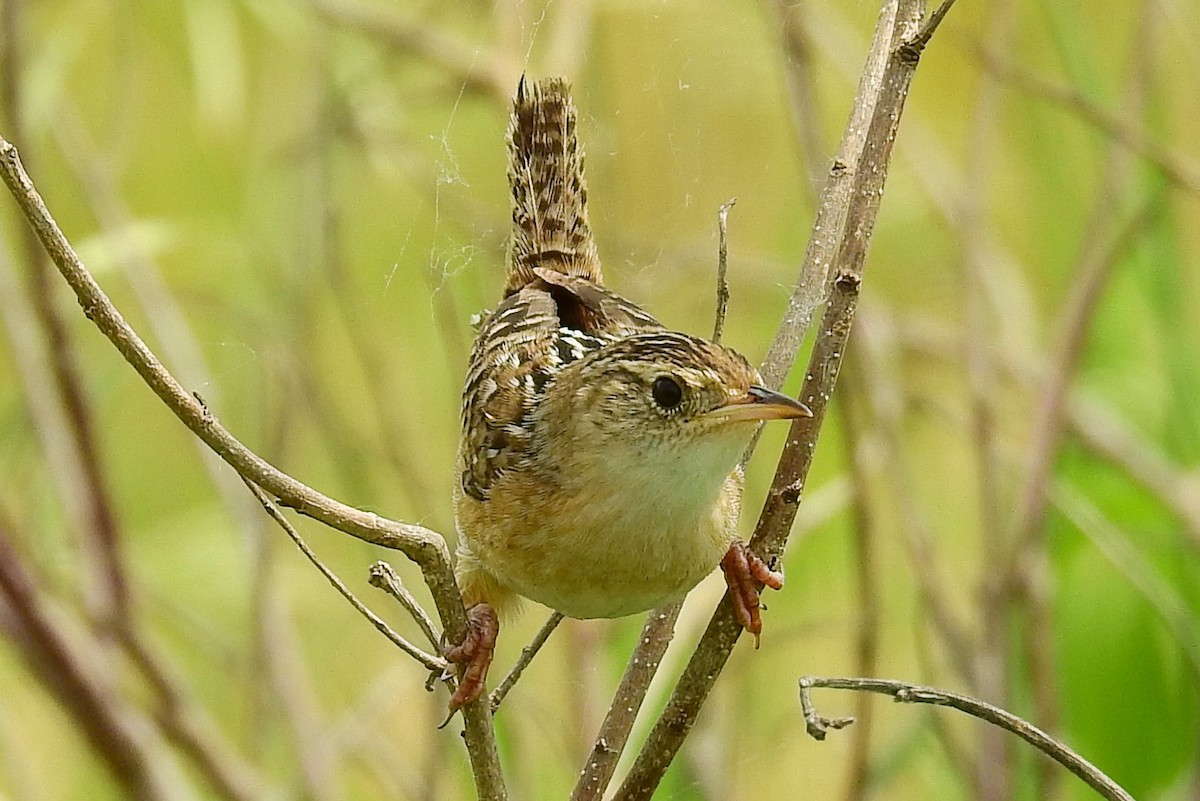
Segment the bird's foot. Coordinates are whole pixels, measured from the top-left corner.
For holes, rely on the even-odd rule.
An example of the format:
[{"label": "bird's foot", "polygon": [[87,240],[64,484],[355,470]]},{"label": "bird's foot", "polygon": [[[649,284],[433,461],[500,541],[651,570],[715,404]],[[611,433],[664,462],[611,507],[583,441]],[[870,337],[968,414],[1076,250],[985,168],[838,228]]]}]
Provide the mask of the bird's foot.
[{"label": "bird's foot", "polygon": [[479,603],[467,609],[467,632],[462,643],[447,650],[444,656],[450,661],[459,665],[459,684],[449,703],[449,709],[453,712],[477,699],[484,691],[488,669],[492,661],[499,627],[498,618],[493,608],[486,603]]},{"label": "bird's foot", "polygon": [[759,592],[762,585],[778,590],[783,587],[784,577],[782,573],[773,570],[743,542],[735,539],[720,564],[729,588],[736,619],[754,638],[757,649],[762,627]]}]

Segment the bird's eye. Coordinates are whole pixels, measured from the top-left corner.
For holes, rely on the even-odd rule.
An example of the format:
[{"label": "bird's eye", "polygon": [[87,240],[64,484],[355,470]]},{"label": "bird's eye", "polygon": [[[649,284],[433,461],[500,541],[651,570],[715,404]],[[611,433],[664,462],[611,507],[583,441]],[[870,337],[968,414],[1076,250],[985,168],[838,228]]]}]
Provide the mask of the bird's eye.
[{"label": "bird's eye", "polygon": [[683,392],[678,382],[670,376],[659,376],[654,381],[651,388],[654,400],[659,406],[665,409],[671,409],[679,405],[682,400]]}]

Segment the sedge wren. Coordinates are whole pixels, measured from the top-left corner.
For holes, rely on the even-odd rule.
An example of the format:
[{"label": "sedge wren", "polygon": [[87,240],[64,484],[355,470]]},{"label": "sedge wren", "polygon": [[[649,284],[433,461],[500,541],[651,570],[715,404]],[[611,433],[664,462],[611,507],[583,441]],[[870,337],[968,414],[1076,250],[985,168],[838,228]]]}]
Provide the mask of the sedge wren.
[{"label": "sedge wren", "polygon": [[743,480],[738,461],[760,421],[810,416],[804,404],[759,385],[760,376],[745,358],[726,346],[665,328],[638,306],[605,288],[587,213],[582,157],[568,85],[559,78],[528,84],[523,77],[515,95],[508,135],[512,227],[505,297],[478,329],[464,389],[455,506],[458,541],[456,573],[468,611],[469,633],[447,656],[460,665],[461,679],[450,708],[457,708],[481,695],[502,613],[521,595],[576,618],[613,618],[644,611],[682,597],[719,564],[725,572],[739,622],[757,638],[760,628],[758,585],[781,588],[783,579],[735,537]]}]

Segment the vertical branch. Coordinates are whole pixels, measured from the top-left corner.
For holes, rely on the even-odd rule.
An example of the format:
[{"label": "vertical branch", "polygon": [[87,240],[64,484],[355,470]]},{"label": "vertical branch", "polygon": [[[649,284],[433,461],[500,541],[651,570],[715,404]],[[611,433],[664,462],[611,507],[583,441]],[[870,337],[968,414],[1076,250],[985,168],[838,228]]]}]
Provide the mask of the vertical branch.
[{"label": "vertical branch", "polygon": [[598,801],[605,793],[651,682],[672,639],[675,625],[682,607],[682,600],[650,612],[644,625],[636,648],[627,666],[611,705],[598,734],[593,749],[570,797],[570,801]]},{"label": "vertical branch", "polygon": [[760,369],[766,386],[777,389],[782,385],[795,360],[805,333],[816,310],[827,294],[830,265],[837,251],[866,138],[868,125],[874,111],[893,39],[898,3],[885,1],[882,6],[850,116],[827,176],[797,280],[786,310]]},{"label": "vertical branch", "polygon": [[[846,222],[832,270],[831,294],[811,356],[801,396],[814,415],[794,421],[750,546],[769,563],[780,558],[794,519],[812,461],[817,440],[837,378],[858,301],[868,244],[876,218],[895,136],[927,31],[917,32],[923,9],[921,0],[908,0],[896,6],[895,23],[887,40],[887,65],[876,90],[874,106],[846,215]],[[616,797],[622,801],[649,799],[687,735],[741,632],[733,614],[728,592],[712,617],[671,698]]]}]

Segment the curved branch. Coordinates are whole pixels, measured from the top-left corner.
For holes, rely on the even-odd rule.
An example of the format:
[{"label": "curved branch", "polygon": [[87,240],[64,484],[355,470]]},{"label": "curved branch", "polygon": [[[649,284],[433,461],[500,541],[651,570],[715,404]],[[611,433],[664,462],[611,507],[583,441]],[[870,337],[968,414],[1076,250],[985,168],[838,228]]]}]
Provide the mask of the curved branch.
[{"label": "curved branch", "polygon": [[1018,716],[969,696],[924,686],[889,680],[866,678],[842,678],[804,677],[799,680],[800,698],[809,734],[819,740],[823,740],[829,728],[842,728],[853,721],[847,718],[827,719],[817,714],[810,700],[810,688],[825,688],[872,692],[892,696],[897,702],[930,704],[950,707],[997,726],[1018,736],[1068,769],[1109,801],[1134,801],[1133,797],[1099,769],[1064,744]]},{"label": "curved branch", "polygon": [[[338,530],[374,544],[399,550],[418,564],[430,589],[449,640],[461,639],[466,633],[466,615],[453,573],[445,539],[436,532],[418,525],[396,522],[343,504],[322,494],[279,470],[239,441],[217,421],[199,396],[186,390],[127,323],[81,261],[48,210],[21,163],[16,147],[0,136],[0,174],[29,224],[76,296],[85,313],[181,422],[242,476],[279,499],[280,503]],[[465,738],[481,799],[502,799],[506,796],[489,712],[485,703],[476,702],[464,709]]]}]

